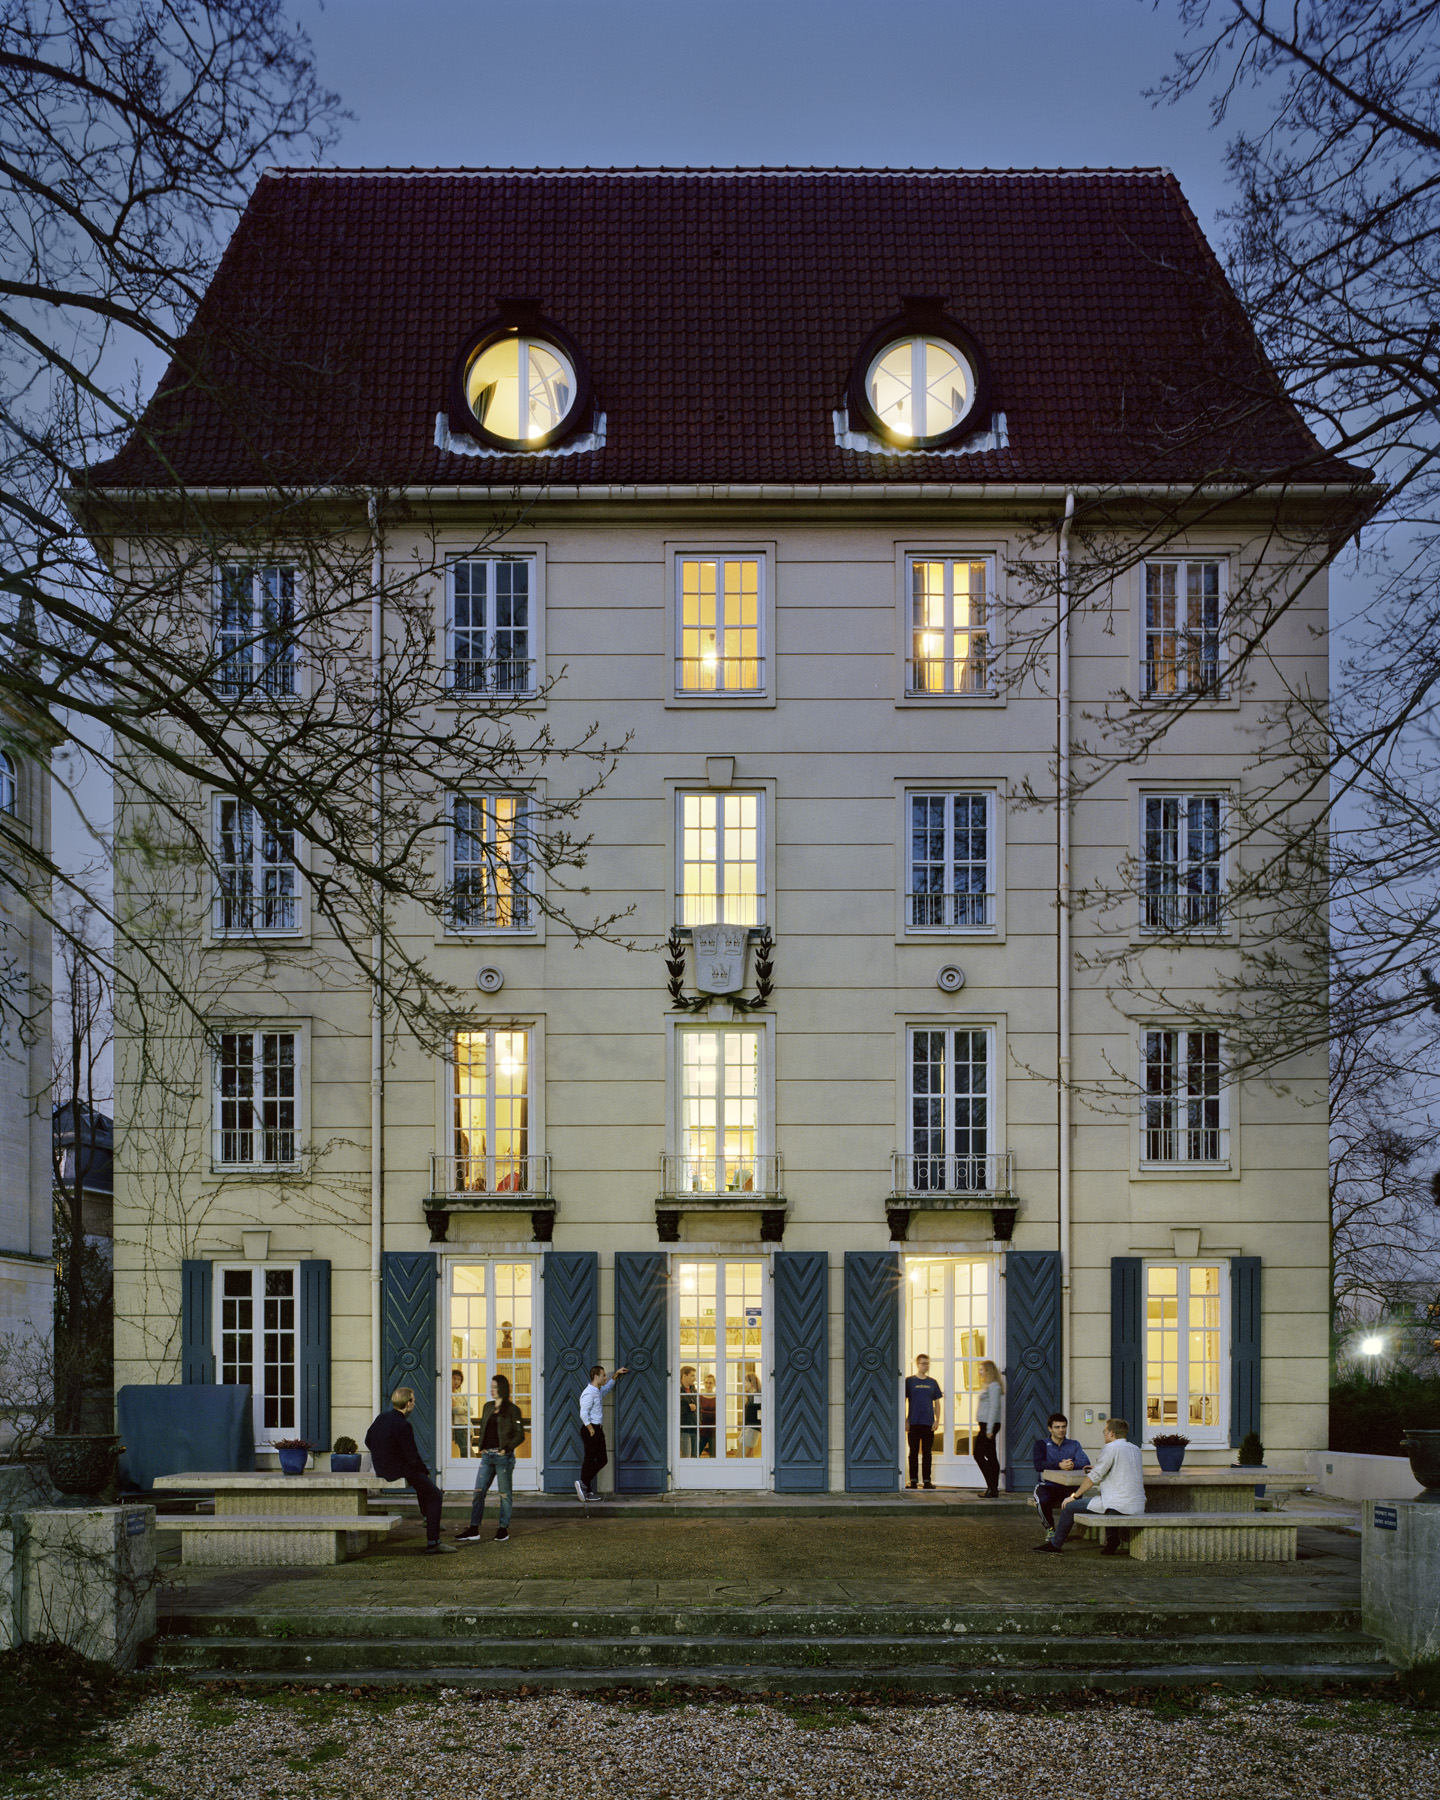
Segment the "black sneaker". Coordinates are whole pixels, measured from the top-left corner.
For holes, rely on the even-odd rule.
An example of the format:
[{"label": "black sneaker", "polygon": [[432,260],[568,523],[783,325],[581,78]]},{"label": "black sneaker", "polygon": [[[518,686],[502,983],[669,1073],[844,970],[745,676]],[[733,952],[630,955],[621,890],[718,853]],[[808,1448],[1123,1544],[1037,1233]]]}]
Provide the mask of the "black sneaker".
[{"label": "black sneaker", "polygon": [[912,1491],[918,1489],[918,1482],[912,1480],[907,1482],[907,1490]]},{"label": "black sneaker", "polygon": [[466,1544],[477,1543],[481,1541],[481,1530],[477,1527],[467,1527],[466,1530],[456,1533],[456,1542]]},{"label": "black sneaker", "polygon": [[925,1491],[935,1491],[935,1483],[927,1481],[922,1484]]},{"label": "black sneaker", "polygon": [[493,1541],[502,1543],[509,1541],[509,1533],[508,1529],[502,1527],[497,1530]]},{"label": "black sneaker", "polygon": [[425,1554],[457,1554],[456,1545],[451,1543],[437,1542],[425,1545]]}]

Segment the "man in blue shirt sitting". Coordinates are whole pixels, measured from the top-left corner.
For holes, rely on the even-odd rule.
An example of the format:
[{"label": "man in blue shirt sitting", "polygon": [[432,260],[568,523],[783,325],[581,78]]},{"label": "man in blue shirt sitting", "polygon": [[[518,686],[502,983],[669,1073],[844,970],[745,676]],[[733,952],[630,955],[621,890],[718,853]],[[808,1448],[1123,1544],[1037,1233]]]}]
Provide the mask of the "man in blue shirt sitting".
[{"label": "man in blue shirt sitting", "polygon": [[936,1424],[936,1407],[943,1399],[941,1387],[929,1374],[929,1357],[921,1353],[916,1358],[916,1374],[905,1379],[906,1427],[908,1450],[908,1487],[914,1489],[923,1466],[923,1488],[933,1490],[932,1471],[933,1442]]},{"label": "man in blue shirt sitting", "polygon": [[1046,1469],[1088,1470],[1092,1464],[1082,1446],[1068,1435],[1068,1419],[1059,1411],[1051,1413],[1047,1422],[1048,1436],[1035,1441],[1033,1448],[1033,1465],[1039,1479],[1034,1491],[1035,1501],[1047,1528],[1047,1539],[1055,1527],[1055,1507],[1069,1497],[1071,1491],[1067,1486],[1045,1480]]}]

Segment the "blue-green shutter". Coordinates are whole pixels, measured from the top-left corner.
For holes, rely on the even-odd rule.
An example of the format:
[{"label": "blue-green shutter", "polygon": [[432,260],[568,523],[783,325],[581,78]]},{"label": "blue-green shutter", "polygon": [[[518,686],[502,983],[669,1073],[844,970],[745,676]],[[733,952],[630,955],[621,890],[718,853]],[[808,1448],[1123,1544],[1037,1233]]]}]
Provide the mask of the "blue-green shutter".
[{"label": "blue-green shutter", "polygon": [[300,1263],[300,1436],[310,1442],[318,1453],[330,1449],[331,1355],[331,1262],[321,1259],[303,1259]]},{"label": "blue-green shutter", "polygon": [[390,1393],[398,1386],[413,1388],[416,1406],[410,1418],[421,1457],[434,1472],[436,1445],[436,1329],[438,1260],[431,1252],[384,1252],[382,1260],[382,1314],[381,1325],[382,1407],[388,1406]]},{"label": "blue-green shutter", "polygon": [[1143,1325],[1142,1260],[1134,1257],[1116,1257],[1111,1260],[1111,1290],[1110,1311],[1111,1345],[1110,1415],[1124,1418],[1129,1424],[1133,1442],[1142,1442],[1144,1423],[1142,1371]]},{"label": "blue-green shutter", "polygon": [[1006,1392],[1004,1445],[1008,1488],[1013,1491],[1033,1484],[1032,1446],[1036,1438],[1045,1436],[1047,1415],[1062,1405],[1061,1355],[1062,1351],[1061,1260],[1058,1251],[1020,1252],[1011,1250],[1005,1256]]},{"label": "blue-green shutter", "polygon": [[572,1486],[582,1466],[578,1398],[598,1357],[598,1258],[594,1252],[548,1252],[543,1256],[544,1308],[544,1490],[562,1493]]},{"label": "blue-green shutter", "polygon": [[210,1385],[215,1383],[215,1361],[213,1345],[213,1266],[210,1260],[188,1259],[182,1261],[182,1384]]},{"label": "blue-green shutter", "polygon": [[1238,1448],[1246,1434],[1251,1431],[1260,1432],[1261,1401],[1262,1266],[1260,1257],[1236,1257],[1231,1260],[1231,1378],[1230,1445]]},{"label": "blue-green shutter", "polygon": [[845,1482],[847,1491],[888,1492],[898,1489],[900,1462],[900,1263],[896,1252],[845,1252]]},{"label": "blue-green shutter", "polygon": [[668,1292],[667,1259],[663,1253],[615,1253],[615,1365],[629,1370],[615,1390],[615,1484],[617,1492],[648,1493],[665,1491],[668,1475],[667,1405],[668,1395]]},{"label": "blue-green shutter", "polygon": [[799,1493],[824,1492],[829,1483],[828,1253],[779,1252],[773,1258],[774,1319],[773,1324],[774,1362],[772,1388],[775,1415],[773,1439],[775,1491]]}]

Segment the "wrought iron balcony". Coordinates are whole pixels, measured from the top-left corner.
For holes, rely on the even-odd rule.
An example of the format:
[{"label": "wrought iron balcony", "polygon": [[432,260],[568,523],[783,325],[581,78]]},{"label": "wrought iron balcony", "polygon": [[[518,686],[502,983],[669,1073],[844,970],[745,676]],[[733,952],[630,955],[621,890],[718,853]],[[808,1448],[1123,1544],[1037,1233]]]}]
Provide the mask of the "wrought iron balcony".
[{"label": "wrought iron balcony", "polygon": [[459,1210],[468,1207],[502,1207],[509,1205],[523,1211],[536,1199],[550,1197],[550,1159],[548,1154],[516,1155],[456,1156],[432,1153],[431,1202]]},{"label": "wrought iron balcony", "polygon": [[778,1199],[782,1193],[781,1157],[777,1154],[767,1156],[703,1158],[680,1153],[664,1153],[660,1160],[660,1199],[678,1205],[699,1199],[708,1204],[757,1204]]},{"label": "wrought iron balcony", "polygon": [[991,1204],[996,1198],[1009,1199],[1013,1190],[1013,1153],[1003,1150],[981,1155],[920,1155],[896,1151],[893,1157],[893,1200],[914,1206],[939,1207]]},{"label": "wrought iron balcony", "polygon": [[906,928],[913,931],[977,928],[993,926],[995,922],[995,897],[993,893],[913,892],[906,895]]}]

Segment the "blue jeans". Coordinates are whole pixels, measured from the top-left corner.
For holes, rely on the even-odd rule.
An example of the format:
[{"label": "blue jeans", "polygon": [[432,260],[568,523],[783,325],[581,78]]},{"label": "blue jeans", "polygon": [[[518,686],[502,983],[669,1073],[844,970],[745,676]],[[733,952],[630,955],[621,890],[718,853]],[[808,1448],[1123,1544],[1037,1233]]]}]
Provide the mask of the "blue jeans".
[{"label": "blue jeans", "polygon": [[[1061,1505],[1051,1540],[1056,1549],[1061,1548],[1071,1531],[1076,1513],[1080,1511],[1098,1511],[1098,1495],[1088,1494],[1082,1497],[1068,1499]],[[1117,1547],[1120,1541],[1120,1529],[1107,1527],[1105,1531],[1106,1548]]]},{"label": "blue jeans", "polygon": [[515,1462],[514,1452],[482,1451],[473,1495],[469,1527],[472,1531],[479,1529],[483,1520],[486,1496],[493,1481],[498,1483],[500,1499],[499,1529],[508,1529],[513,1503],[513,1474]]}]

